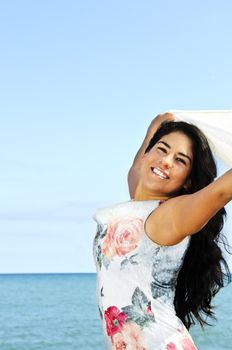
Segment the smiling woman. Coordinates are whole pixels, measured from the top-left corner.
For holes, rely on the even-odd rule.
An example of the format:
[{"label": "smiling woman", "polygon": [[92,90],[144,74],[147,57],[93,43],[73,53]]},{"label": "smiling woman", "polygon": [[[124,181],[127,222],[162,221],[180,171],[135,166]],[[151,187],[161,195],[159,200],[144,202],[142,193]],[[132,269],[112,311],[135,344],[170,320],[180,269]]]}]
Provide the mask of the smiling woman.
[{"label": "smiling woman", "polygon": [[187,185],[188,179],[191,169],[193,153],[192,152],[192,141],[184,134],[180,132],[172,132],[171,134],[165,135],[153,146],[155,140],[152,139],[142,158],[140,172],[140,180],[136,188],[135,199],[141,200],[145,198],[148,199],[153,199],[163,195],[169,197],[176,194],[181,189]]},{"label": "smiling woman", "polygon": [[214,182],[217,173],[216,165],[206,137],[196,126],[182,121],[176,122],[172,114],[166,113],[152,121],[144,141],[136,156],[128,175],[128,179],[131,201],[96,211],[95,218],[98,224],[98,228],[94,243],[94,253],[98,276],[98,304],[104,331],[107,349],[138,349],[142,350],[159,349],[187,350],[196,348],[187,330],[197,320],[201,325],[205,325],[205,316],[213,316],[211,304],[212,298],[223,285],[224,276],[222,270],[222,264],[229,275],[228,267],[218,245],[225,213],[224,205],[232,199],[232,170]]}]

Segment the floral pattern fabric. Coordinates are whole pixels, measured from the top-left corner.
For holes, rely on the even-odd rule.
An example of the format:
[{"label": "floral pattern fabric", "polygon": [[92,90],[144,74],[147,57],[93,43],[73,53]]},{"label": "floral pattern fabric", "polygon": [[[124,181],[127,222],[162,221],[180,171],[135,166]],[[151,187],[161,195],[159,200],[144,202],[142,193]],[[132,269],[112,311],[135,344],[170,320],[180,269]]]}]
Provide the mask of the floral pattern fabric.
[{"label": "floral pattern fabric", "polygon": [[189,241],[189,237],[174,246],[161,246],[153,242],[147,235],[144,229],[146,220],[150,213],[159,205],[158,201],[131,201],[98,210],[95,216],[98,225],[94,243],[94,256],[97,269],[97,300],[105,337],[107,349],[123,350],[192,350],[196,348],[188,332],[176,315],[173,303],[175,292],[175,284]]}]

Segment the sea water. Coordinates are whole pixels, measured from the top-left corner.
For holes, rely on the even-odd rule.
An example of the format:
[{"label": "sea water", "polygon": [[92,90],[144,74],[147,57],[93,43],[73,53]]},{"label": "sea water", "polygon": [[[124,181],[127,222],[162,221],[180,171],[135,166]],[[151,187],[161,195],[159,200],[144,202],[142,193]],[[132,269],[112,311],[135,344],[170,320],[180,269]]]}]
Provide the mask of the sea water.
[{"label": "sea water", "polygon": [[[96,303],[96,297],[95,288],[96,278],[95,274],[18,274],[14,275],[0,275],[0,350],[103,350],[103,341]],[[203,332],[198,326],[192,329],[191,333],[199,350],[217,350],[232,349],[232,308],[231,303],[232,285],[228,285],[216,296],[214,304],[216,305],[215,312],[218,319],[212,327],[206,327]]]}]

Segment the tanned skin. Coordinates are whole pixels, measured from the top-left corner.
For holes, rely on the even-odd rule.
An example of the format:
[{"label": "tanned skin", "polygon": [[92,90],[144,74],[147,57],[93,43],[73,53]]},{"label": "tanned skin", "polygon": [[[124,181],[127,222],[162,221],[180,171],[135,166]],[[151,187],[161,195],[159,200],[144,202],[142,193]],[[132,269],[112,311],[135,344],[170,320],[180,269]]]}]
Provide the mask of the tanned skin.
[{"label": "tanned skin", "polygon": [[[160,199],[170,197],[166,201],[151,213],[146,222],[145,228],[148,236],[152,240],[158,244],[167,246],[176,244],[183,240],[187,236],[192,235],[202,229],[213,216],[232,199],[232,170],[230,170],[213,182],[201,190],[189,195],[174,196],[163,191],[161,185],[159,193],[150,187],[146,187],[144,179],[142,179],[143,167],[146,161],[145,150],[152,136],[163,121],[168,120],[174,120],[174,116],[169,113],[165,113],[156,117],[151,123],[149,127],[145,138],[140,148],[135,157],[133,164],[129,171],[128,178],[129,191],[132,199],[137,200],[145,200]],[[168,161],[171,171],[176,167],[177,158],[176,153],[180,153],[173,147],[161,146],[167,150],[163,157],[162,170]],[[183,187],[187,184],[187,176],[186,182]],[[170,159],[167,161],[167,156]]]}]

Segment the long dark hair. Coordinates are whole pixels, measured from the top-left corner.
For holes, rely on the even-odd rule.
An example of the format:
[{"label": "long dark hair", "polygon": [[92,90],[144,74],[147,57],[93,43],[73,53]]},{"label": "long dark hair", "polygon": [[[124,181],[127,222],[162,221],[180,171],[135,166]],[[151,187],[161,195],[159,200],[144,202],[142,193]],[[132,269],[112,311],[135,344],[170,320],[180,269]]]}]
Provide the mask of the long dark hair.
[{"label": "long dark hair", "polygon": [[[222,207],[199,232],[191,236],[189,247],[185,255],[183,263],[178,275],[176,287],[174,303],[177,316],[178,316],[188,329],[197,320],[202,326],[207,324],[207,317],[215,318],[211,303],[212,299],[224,284],[226,277],[228,282],[232,281],[227,263],[223,257],[220,247],[221,242],[227,249],[228,245],[227,242],[221,231],[223,227],[226,211]],[[191,186],[187,190],[183,189],[177,193],[177,195],[193,193],[203,188],[215,180],[217,173],[217,169],[214,158],[207,140],[204,134],[195,125],[184,122],[174,122],[164,122],[153,136],[145,152],[147,152],[165,135],[175,132],[180,132],[186,135],[192,140],[193,148],[193,164],[191,172],[189,176]]]}]

